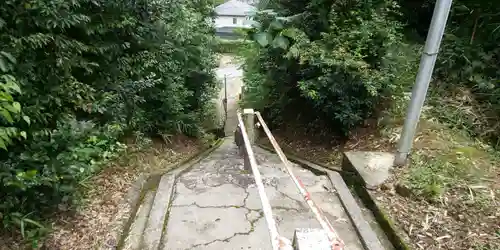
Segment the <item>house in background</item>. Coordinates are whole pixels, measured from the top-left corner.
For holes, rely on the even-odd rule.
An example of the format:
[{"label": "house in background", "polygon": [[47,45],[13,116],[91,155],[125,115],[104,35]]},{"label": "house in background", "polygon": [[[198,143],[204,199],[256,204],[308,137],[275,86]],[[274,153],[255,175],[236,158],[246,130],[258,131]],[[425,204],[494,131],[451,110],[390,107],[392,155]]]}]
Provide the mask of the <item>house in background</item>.
[{"label": "house in background", "polygon": [[257,11],[257,8],[245,2],[238,0],[230,0],[227,2],[222,4],[215,7],[216,16],[215,21],[215,26],[217,35],[222,38],[229,39],[236,39],[238,38],[234,31],[237,28],[247,28],[251,27],[251,22],[253,14]]}]

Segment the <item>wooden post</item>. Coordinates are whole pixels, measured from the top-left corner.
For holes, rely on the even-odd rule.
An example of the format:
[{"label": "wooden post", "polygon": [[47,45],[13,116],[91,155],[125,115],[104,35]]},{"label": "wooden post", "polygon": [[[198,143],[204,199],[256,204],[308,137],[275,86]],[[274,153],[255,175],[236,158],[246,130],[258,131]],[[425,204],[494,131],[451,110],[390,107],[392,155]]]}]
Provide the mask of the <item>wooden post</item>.
[{"label": "wooden post", "polygon": [[255,131],[255,114],[253,109],[244,109],[243,112],[244,117],[243,115],[244,120],[245,128],[247,132],[249,140],[252,145],[255,143],[256,136]]}]

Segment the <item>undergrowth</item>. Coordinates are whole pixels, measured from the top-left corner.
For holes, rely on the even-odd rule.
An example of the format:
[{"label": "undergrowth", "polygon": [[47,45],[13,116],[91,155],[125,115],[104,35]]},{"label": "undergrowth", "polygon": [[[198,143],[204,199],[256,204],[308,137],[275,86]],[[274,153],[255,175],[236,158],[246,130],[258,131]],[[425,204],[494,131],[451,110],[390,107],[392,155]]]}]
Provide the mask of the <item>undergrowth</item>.
[{"label": "undergrowth", "polygon": [[441,201],[446,198],[449,194],[463,193],[465,199],[474,198],[474,204],[481,206],[490,206],[496,204],[495,195],[491,195],[499,192],[495,189],[498,185],[495,180],[500,171],[496,166],[496,162],[500,161],[500,154],[489,146],[479,141],[475,141],[462,131],[450,128],[446,126],[424,121],[424,126],[428,131],[421,133],[412,157],[410,166],[407,170],[404,181],[416,196],[435,202]]},{"label": "undergrowth", "polygon": [[205,104],[217,94],[213,70],[216,66],[214,47],[215,32],[212,25],[213,1],[203,0],[171,0],[157,1],[135,0],[7,0],[0,2],[0,222],[0,232],[7,234],[21,234],[25,240],[35,243],[46,233],[48,221],[64,207],[75,208],[81,203],[82,189],[90,178],[123,152],[122,138],[135,134],[142,137],[157,136],[168,142],[177,133],[201,138],[204,134],[204,122],[210,118],[213,108]]}]

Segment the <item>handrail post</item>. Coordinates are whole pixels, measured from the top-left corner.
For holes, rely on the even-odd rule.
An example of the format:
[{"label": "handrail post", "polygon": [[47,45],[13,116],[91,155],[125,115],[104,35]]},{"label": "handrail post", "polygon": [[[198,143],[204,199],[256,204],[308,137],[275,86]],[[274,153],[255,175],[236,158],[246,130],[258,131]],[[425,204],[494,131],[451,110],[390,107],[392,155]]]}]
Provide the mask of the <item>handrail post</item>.
[{"label": "handrail post", "polygon": [[243,115],[245,127],[249,139],[251,144],[253,145],[254,144],[256,139],[255,132],[255,113],[253,109],[244,109],[243,111]]},{"label": "handrail post", "polygon": [[[252,147],[255,142],[255,134],[254,117],[255,117],[253,109],[244,109],[243,112],[243,121],[248,138],[250,143],[250,147]],[[250,164],[248,155],[245,152],[247,151],[244,151],[244,170],[250,172],[252,171]]]}]

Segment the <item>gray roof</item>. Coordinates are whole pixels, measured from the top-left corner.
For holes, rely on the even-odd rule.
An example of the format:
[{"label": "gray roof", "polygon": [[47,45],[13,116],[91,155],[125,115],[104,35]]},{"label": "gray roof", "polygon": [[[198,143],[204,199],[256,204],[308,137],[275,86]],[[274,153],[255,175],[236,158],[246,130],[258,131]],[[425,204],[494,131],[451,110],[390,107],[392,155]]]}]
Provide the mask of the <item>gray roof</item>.
[{"label": "gray roof", "polygon": [[247,16],[253,14],[256,10],[257,12],[257,8],[249,4],[236,0],[231,0],[227,2],[216,7],[215,8],[215,12],[220,16]]}]

